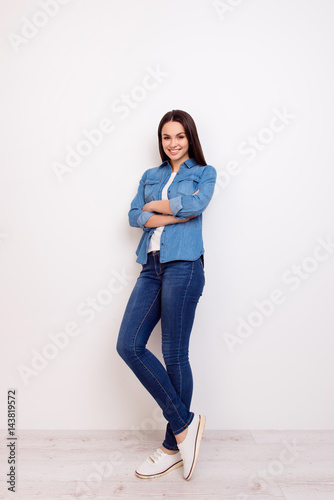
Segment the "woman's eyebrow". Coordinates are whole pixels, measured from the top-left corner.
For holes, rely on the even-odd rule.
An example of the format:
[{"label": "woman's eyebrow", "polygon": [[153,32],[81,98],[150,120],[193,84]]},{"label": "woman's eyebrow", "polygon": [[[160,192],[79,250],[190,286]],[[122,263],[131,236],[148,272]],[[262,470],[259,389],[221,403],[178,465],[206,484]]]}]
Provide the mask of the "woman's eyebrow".
[{"label": "woman's eyebrow", "polygon": [[[176,135],[182,135],[186,134],[183,132],[179,132],[181,133],[177,133]],[[161,135],[166,136],[170,137],[169,136],[169,134],[165,134],[165,133]]]}]

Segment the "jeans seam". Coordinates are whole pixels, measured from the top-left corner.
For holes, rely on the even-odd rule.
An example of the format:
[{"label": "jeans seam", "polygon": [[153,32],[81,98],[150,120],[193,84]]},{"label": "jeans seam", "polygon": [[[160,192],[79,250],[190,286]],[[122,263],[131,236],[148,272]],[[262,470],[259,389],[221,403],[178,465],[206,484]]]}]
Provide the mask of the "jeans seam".
[{"label": "jeans seam", "polygon": [[155,380],[157,383],[161,388],[171,403],[171,404],[178,416],[179,420],[185,423],[183,419],[180,416],[178,412],[176,407],[166,391],[154,374],[153,374],[143,362],[138,355],[137,355],[135,346],[136,340],[136,338],[143,323],[146,317],[151,309],[161,290],[161,287],[160,287],[155,298],[154,299],[150,307],[144,317],[137,330],[136,334],[134,338],[133,346],[133,350],[134,354],[139,361]]},{"label": "jeans seam", "polygon": [[191,412],[191,416],[187,423],[185,423],[185,425],[180,428],[176,433],[176,435],[180,433],[189,426],[193,419],[194,414],[195,413]]},{"label": "jeans seam", "polygon": [[161,268],[160,257],[159,260],[160,271],[159,273],[157,272],[156,261],[155,257],[153,256],[154,265],[156,274],[160,279],[161,272]]},{"label": "jeans seam", "polygon": [[194,262],[192,262],[192,266],[191,273],[188,283],[187,288],[185,291],[181,310],[181,318],[180,333],[179,337],[178,354],[179,377],[180,379],[180,397],[181,399],[182,387],[182,381],[183,383],[182,376],[182,372],[180,364],[180,348],[181,340],[183,325],[183,314],[185,301],[188,289],[189,288],[191,279],[192,279],[194,266]]}]

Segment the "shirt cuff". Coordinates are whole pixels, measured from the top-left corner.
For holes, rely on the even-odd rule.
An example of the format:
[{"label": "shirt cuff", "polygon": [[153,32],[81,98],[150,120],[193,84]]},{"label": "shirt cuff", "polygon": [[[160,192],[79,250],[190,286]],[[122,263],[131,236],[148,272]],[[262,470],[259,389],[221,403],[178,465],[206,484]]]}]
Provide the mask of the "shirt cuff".
[{"label": "shirt cuff", "polygon": [[181,196],[176,196],[178,197],[172,198],[169,201],[171,209],[173,213],[174,218],[177,214],[182,208]]},{"label": "shirt cuff", "polygon": [[146,211],[142,211],[142,212],[137,219],[138,226],[143,229],[147,229],[145,226],[145,224],[150,217],[154,215],[154,213]]}]

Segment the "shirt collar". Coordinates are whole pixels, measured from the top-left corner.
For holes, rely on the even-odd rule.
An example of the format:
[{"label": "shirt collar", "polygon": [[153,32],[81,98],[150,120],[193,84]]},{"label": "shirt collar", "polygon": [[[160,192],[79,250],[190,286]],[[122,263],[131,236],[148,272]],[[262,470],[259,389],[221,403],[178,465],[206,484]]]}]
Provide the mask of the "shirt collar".
[{"label": "shirt collar", "polygon": [[[196,159],[190,158],[184,162],[183,163],[187,168],[191,168],[193,166],[197,164],[195,160]],[[165,166],[170,165],[168,160],[165,160],[160,166],[160,167],[164,167]]]}]

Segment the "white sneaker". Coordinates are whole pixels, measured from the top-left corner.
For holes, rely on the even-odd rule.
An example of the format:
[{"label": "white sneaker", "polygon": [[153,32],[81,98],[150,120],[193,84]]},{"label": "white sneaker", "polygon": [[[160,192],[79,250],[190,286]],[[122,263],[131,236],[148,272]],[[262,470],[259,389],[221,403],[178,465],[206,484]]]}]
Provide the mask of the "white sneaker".
[{"label": "white sneaker", "polygon": [[140,478],[152,478],[159,477],[166,474],[171,471],[183,465],[183,462],[179,451],[175,454],[168,454],[164,452],[161,448],[159,448],[140,465],[135,472],[136,476]]},{"label": "white sneaker", "polygon": [[199,452],[200,444],[203,434],[206,420],[206,416],[195,414],[191,423],[188,427],[187,435],[184,440],[180,443],[178,443],[178,447],[180,451],[183,460],[184,470],[184,477],[187,481],[191,478],[195,468]]}]

